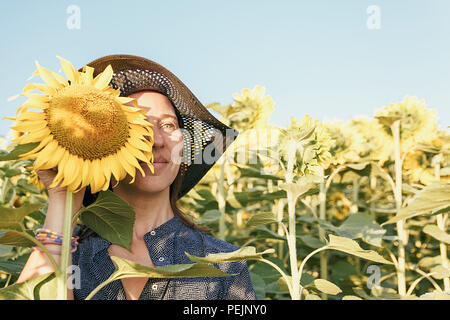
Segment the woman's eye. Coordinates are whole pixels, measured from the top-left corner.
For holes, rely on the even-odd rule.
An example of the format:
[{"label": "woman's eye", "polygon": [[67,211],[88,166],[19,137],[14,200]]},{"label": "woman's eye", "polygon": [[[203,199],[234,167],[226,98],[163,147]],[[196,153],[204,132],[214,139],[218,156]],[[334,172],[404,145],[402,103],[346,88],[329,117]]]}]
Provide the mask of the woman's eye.
[{"label": "woman's eye", "polygon": [[175,127],[175,125],[171,123],[166,123],[168,124],[163,124],[162,127],[168,126],[173,127]]}]

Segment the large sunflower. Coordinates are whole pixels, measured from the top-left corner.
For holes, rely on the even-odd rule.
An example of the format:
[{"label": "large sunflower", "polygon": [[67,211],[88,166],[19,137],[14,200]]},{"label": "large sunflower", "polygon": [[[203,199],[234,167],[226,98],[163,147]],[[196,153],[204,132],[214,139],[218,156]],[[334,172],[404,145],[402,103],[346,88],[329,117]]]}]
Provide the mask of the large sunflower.
[{"label": "large sunflower", "polygon": [[[134,99],[120,96],[120,91],[109,86],[113,73],[112,67],[108,66],[104,71],[93,78],[94,69],[88,66],[83,67],[82,72],[78,72],[69,61],[59,57],[62,67],[69,81],[60,75],[42,67],[36,61],[37,69],[34,75],[39,75],[46,84],[28,84],[20,95],[11,98],[25,95],[29,98],[17,111],[16,118],[5,118],[16,121],[12,128],[19,133],[13,141],[18,144],[39,143],[34,149],[22,155],[21,159],[34,159],[34,170],[58,168],[58,173],[49,188],[55,187],[60,183],[60,187],[67,187],[69,191],[76,192],[89,184],[93,193],[108,189],[112,175],[119,182],[128,174],[132,177],[133,184],[137,168],[145,176],[138,160],[147,163],[153,173],[153,159],[152,148],[154,140],[152,126],[146,119],[145,111],[137,107]],[[30,108],[42,110],[42,112],[27,111]],[[44,94],[31,93],[36,88]],[[130,102],[134,103],[135,107],[124,105]]]}]

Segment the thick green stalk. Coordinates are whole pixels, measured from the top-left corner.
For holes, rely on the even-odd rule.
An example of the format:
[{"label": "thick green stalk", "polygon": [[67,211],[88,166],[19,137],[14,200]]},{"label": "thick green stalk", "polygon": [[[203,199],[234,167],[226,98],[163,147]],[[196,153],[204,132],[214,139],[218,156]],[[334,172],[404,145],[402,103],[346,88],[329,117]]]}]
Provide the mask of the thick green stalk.
[{"label": "thick green stalk", "polygon": [[[284,205],[285,201],[284,199],[280,199],[276,201],[276,217],[277,221],[282,221],[284,213]],[[280,242],[278,245],[278,253],[280,258],[284,256],[284,242]],[[279,222],[277,228],[278,226],[277,233],[281,236],[285,236],[285,231],[284,233],[283,225]]]},{"label": "thick green stalk", "polygon": [[[323,180],[320,184],[319,199],[319,218],[322,220],[326,220],[326,192],[325,183]],[[320,254],[320,277],[325,280],[329,279],[328,278],[328,262],[327,251],[321,251]],[[319,226],[319,237],[322,241],[326,240],[325,231]],[[327,296],[324,292],[321,295],[322,300],[326,300]]]},{"label": "thick green stalk", "polygon": [[6,194],[8,189],[7,188],[9,182],[9,178],[7,177],[5,177],[3,182],[1,194],[1,203],[3,204],[5,202],[6,198]]},{"label": "thick green stalk", "polygon": [[[351,209],[351,213],[354,214],[358,213],[359,209],[358,207],[359,199],[359,184],[358,179],[354,179],[352,185],[353,183],[352,196],[352,200],[353,204]],[[355,261],[356,269],[359,275],[361,270],[360,271],[361,262],[359,257],[355,257]]]},{"label": "thick green stalk", "polygon": [[[441,241],[440,244],[440,253],[442,262],[442,266],[447,270],[448,270],[450,266],[449,265],[447,255],[447,245]],[[446,232],[444,214],[440,214],[436,216],[437,220],[437,224],[438,228],[444,232]],[[444,289],[446,292],[450,292],[450,278],[448,277],[444,277],[446,278],[443,278],[444,285]],[[435,176],[438,181],[440,181],[440,164],[438,163],[436,164],[435,165]]]},{"label": "thick green stalk", "polygon": [[[291,270],[292,284],[292,292],[291,296],[292,300],[300,300],[300,276],[298,272],[297,259],[296,236],[296,222],[295,201],[296,199],[291,191],[287,191],[288,210],[289,220],[288,228],[289,228],[287,236],[287,242],[289,250],[289,254]],[[288,156],[288,160],[286,176],[286,182],[289,184],[293,183],[293,170],[296,157],[296,141],[291,141],[289,145]]]},{"label": "thick green stalk", "polygon": [[73,202],[73,193],[67,190],[66,196],[65,209],[63,231],[63,238],[61,251],[60,274],[58,278],[58,300],[67,300],[67,282],[68,276],[67,272],[69,264],[69,260],[71,248],[72,226]]},{"label": "thick green stalk", "polygon": [[300,298],[299,294],[300,290],[300,277],[298,272],[297,259],[296,236],[295,206],[295,200],[291,192],[287,192],[288,205],[289,219],[289,233],[287,236],[289,251],[291,269],[292,285],[292,300],[299,300]]},{"label": "thick green stalk", "polygon": [[219,221],[219,237],[221,240],[225,240],[226,236],[225,212],[226,204],[226,194],[224,186],[225,181],[224,176],[224,169],[225,163],[222,159],[222,161],[220,161],[220,175],[218,183],[218,208],[221,213],[221,215]]},{"label": "thick green stalk", "polygon": [[[398,243],[398,268],[397,273],[398,287],[398,291],[399,295],[404,296],[406,295],[406,259],[405,246],[407,245],[408,239],[407,233],[404,227],[405,220],[404,219],[397,222]],[[402,163],[400,153],[400,120],[398,120],[393,123],[392,127],[392,131],[394,140],[394,148],[395,170],[395,188],[394,192],[396,207],[396,211],[399,212],[402,206]]]}]

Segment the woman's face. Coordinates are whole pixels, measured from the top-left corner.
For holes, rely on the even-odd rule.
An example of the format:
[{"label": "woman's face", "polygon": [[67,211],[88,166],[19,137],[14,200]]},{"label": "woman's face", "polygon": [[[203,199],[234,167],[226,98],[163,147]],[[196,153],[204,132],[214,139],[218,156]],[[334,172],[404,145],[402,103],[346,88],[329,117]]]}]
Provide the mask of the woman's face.
[{"label": "woman's face", "polygon": [[134,188],[140,191],[149,192],[158,192],[167,188],[171,185],[178,173],[180,166],[183,142],[182,136],[174,109],[167,97],[162,94],[151,91],[142,91],[128,96],[136,99],[138,106],[147,111],[147,121],[153,125],[154,139],[154,143],[152,151],[154,158],[153,166],[154,168],[154,173],[152,173],[146,163],[139,162],[145,173],[145,178],[137,169],[134,184],[129,184],[131,178],[129,175],[120,183],[121,187]]}]

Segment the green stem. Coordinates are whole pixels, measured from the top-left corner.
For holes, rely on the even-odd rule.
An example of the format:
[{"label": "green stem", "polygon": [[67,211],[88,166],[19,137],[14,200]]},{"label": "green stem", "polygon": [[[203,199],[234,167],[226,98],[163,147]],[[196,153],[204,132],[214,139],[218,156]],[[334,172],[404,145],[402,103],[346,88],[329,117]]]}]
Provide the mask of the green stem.
[{"label": "green stem", "polygon": [[319,248],[313,251],[305,257],[305,258],[302,262],[298,270],[298,273],[301,275],[303,273],[303,269],[306,263],[313,255],[317,253],[328,249],[328,245],[325,246],[320,248]]},{"label": "green stem", "polygon": [[[442,262],[442,266],[447,270],[450,268],[447,256],[447,245],[443,242],[441,241],[439,245],[440,249],[440,253]],[[440,214],[436,216],[437,220],[437,224],[438,228],[444,232],[446,232],[444,214]],[[448,277],[444,277],[446,278],[443,278],[444,285],[444,289],[446,292],[450,292],[450,278]],[[440,164],[436,162],[435,167],[435,177],[439,182],[440,180]]]},{"label": "green stem", "polygon": [[262,258],[260,261],[265,263],[271,266],[279,272],[285,281],[288,287],[289,292],[292,298],[293,294],[292,289],[293,291],[292,285],[288,277],[279,266],[269,260]]},{"label": "green stem", "polygon": [[299,300],[300,298],[299,294],[300,290],[300,279],[297,267],[297,259],[296,236],[295,209],[294,198],[291,192],[287,192],[288,203],[289,219],[289,234],[287,234],[287,242],[289,250],[290,262],[291,267],[292,285],[292,296],[291,296],[293,300]]},{"label": "green stem", "polygon": [[9,182],[9,178],[5,177],[2,187],[1,197],[1,201],[2,205],[4,203],[6,198],[7,186]]},{"label": "green stem", "polygon": [[97,293],[104,287],[108,284],[118,279],[116,278],[111,276],[110,278],[103,282],[99,285],[92,291],[89,294],[85,299],[86,300],[91,300],[95,295]]},{"label": "green stem", "polygon": [[[352,192],[352,201],[353,203],[351,211],[352,211],[352,214],[354,214],[358,213],[359,209],[358,210],[359,194],[359,186],[358,179],[353,179],[352,184],[353,185]],[[361,274],[360,269],[361,262],[359,257],[355,257],[355,261],[357,273],[360,274]]]},{"label": "green stem", "polygon": [[73,202],[73,193],[67,190],[66,197],[65,210],[63,230],[63,239],[61,251],[61,261],[60,266],[61,274],[58,278],[58,300],[67,300],[67,280],[68,278],[67,271],[69,264],[69,260],[71,248],[72,226]]},{"label": "green stem", "polygon": [[[291,191],[287,191],[288,211],[289,218],[287,240],[288,247],[289,251],[290,265],[292,281],[292,291],[291,296],[292,300],[300,300],[300,277],[298,272],[297,259],[296,236],[296,221],[295,202],[296,198]],[[286,175],[286,182],[289,184],[293,182],[293,173],[294,165],[296,157],[296,141],[290,141],[289,145],[288,154],[288,161]]]},{"label": "green stem", "polygon": [[425,275],[423,275],[415,280],[411,285],[406,294],[409,295],[411,295],[418,283],[424,279],[427,278],[433,274],[435,272],[432,272]]},{"label": "green stem", "polygon": [[[394,141],[395,174],[395,189],[394,193],[397,213],[401,210],[402,202],[402,166],[400,152],[400,120],[396,120],[392,126],[392,130]],[[398,250],[398,268],[397,273],[398,287],[398,291],[399,295],[404,296],[406,295],[406,267],[405,269],[406,261],[406,257],[405,246],[407,245],[408,239],[406,231],[404,226],[405,220],[404,219],[397,222],[397,231],[399,239]]]},{"label": "green stem", "polygon": [[223,158],[219,163],[220,165],[220,175],[217,185],[218,183],[218,208],[221,213],[221,215],[219,221],[219,237],[221,240],[225,240],[226,236],[226,226],[225,219],[226,215],[225,211],[226,207],[226,195],[224,185],[225,180],[224,179],[224,171],[225,163]]},{"label": "green stem", "polygon": [[[326,189],[324,181],[320,182],[319,201],[319,217],[323,220],[327,220],[326,213]],[[328,278],[328,259],[327,252],[323,251],[320,255],[320,277],[325,280],[329,279]],[[319,237],[322,241],[326,241],[325,232],[323,228],[319,227]],[[321,295],[322,300],[327,300],[327,295],[322,292]]]},{"label": "green stem", "polygon": [[432,277],[428,274],[426,274],[426,273],[415,266],[408,266],[408,269],[416,272],[421,275],[428,280],[434,286],[436,290],[442,293],[443,292],[442,290]]}]

